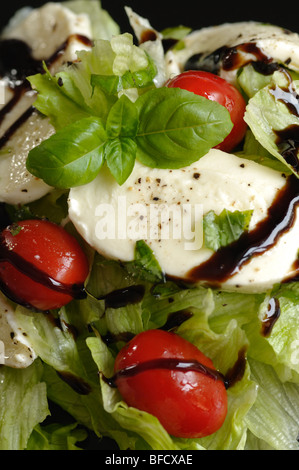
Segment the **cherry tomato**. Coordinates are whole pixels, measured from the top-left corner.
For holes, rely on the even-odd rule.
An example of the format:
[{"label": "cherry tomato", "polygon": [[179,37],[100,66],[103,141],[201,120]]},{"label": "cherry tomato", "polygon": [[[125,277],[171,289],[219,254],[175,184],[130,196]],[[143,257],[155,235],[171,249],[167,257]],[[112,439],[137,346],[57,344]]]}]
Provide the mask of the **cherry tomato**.
[{"label": "cherry tomato", "polygon": [[[192,438],[202,437],[213,433],[222,426],[227,412],[227,395],[223,379],[209,376],[205,373],[192,370],[180,370],[172,366],[168,368],[160,368],[151,366],[156,360],[164,359],[170,364],[169,359],[175,359],[195,361],[215,371],[212,361],[201,352],[192,344],[176,334],[160,330],[148,330],[137,335],[118,353],[115,363],[115,382],[122,397],[128,405],[150,413],[157,417],[166,430],[172,435],[177,437]],[[119,372],[133,366],[140,368],[136,374]],[[150,363],[151,367],[145,367]]]},{"label": "cherry tomato", "polygon": [[1,234],[0,255],[0,282],[1,288],[6,295],[16,302],[38,310],[44,311],[61,307],[71,301],[75,295],[75,287],[82,286],[88,275],[89,269],[87,258],[77,240],[62,227],[45,220],[25,220],[12,225],[3,230]]},{"label": "cherry tomato", "polygon": [[201,71],[187,71],[178,75],[166,83],[167,88],[168,87],[185,89],[210,100],[215,101],[224,106],[229,111],[233,127],[229,135],[225,138],[223,142],[215,147],[219,149],[228,152],[233,150],[241,141],[245,134],[247,126],[243,118],[246,105],[245,101],[240,92],[232,85],[222,78],[209,72]]}]

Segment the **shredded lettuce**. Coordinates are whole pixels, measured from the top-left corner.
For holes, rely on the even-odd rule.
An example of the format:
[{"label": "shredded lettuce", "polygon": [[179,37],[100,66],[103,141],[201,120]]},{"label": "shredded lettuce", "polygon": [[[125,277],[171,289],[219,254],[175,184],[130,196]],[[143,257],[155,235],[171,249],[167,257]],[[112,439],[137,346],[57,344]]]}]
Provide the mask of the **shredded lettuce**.
[{"label": "shredded lettuce", "polygon": [[76,443],[86,440],[87,434],[84,429],[78,427],[77,423],[73,423],[63,426],[55,423],[44,426],[39,425],[35,427],[29,439],[26,450],[80,450]]},{"label": "shredded lettuce", "polygon": [[[168,281],[154,284],[131,275],[125,266],[97,255],[94,260],[93,268],[87,287],[89,294],[86,299],[72,302],[51,316],[33,314],[21,306],[15,311],[19,322],[39,357],[30,370],[18,371],[4,368],[0,369],[5,378],[11,375],[14,393],[19,393],[23,400],[23,381],[19,387],[16,378],[36,369],[32,389],[28,380],[25,385],[30,389],[30,398],[36,400],[35,390],[43,391],[41,400],[35,401],[35,408],[40,402],[41,410],[26,433],[22,433],[22,445],[13,437],[14,447],[38,449],[61,447],[78,449],[84,437],[77,425],[83,426],[98,436],[99,441],[104,436],[114,439],[119,449],[154,450],[217,450],[267,449],[297,449],[298,395],[299,391],[298,370],[298,342],[297,288],[295,284],[276,287],[271,294],[280,300],[281,314],[268,338],[261,335],[262,320],[270,294],[244,294],[228,293],[199,287],[190,289]],[[194,344],[213,360],[216,368],[225,374],[235,363],[241,350],[246,351],[247,361],[243,377],[228,389],[228,413],[223,427],[212,435],[201,439],[181,439],[170,436],[154,416],[127,406],[116,389],[110,387],[105,380],[113,375],[114,356],[130,337],[149,328],[164,328],[175,332]],[[117,308],[105,308],[104,294],[142,282],[146,294],[140,302]],[[49,427],[40,425],[47,415],[47,399],[52,400],[75,419],[71,428]],[[2,399],[1,433],[6,436],[10,406]],[[12,442],[2,441],[4,449],[12,447]],[[16,423],[16,430],[24,420],[20,415],[20,423]],[[9,397],[6,390],[1,397]]]},{"label": "shredded lettuce", "polygon": [[[28,369],[17,370],[2,366],[0,372],[0,450],[78,450],[86,437],[85,428],[95,434],[100,442],[103,436],[113,438],[120,450],[298,450],[299,394],[299,289],[297,283],[281,285],[264,294],[248,294],[224,292],[203,287],[191,287],[166,279],[153,253],[141,240],[136,246],[134,262],[126,263],[106,259],[97,253],[92,253],[92,269],[86,285],[87,297],[46,315],[33,313],[23,307],[16,307],[16,318],[38,357]],[[138,137],[140,158],[150,165],[169,165],[169,161],[163,163],[157,148],[165,146],[168,160],[174,155],[161,138],[154,150],[148,136],[162,130],[150,127],[177,119],[176,125],[183,122],[185,115],[175,113],[178,101],[191,105],[184,93],[157,91],[155,87],[156,74],[164,66],[151,58],[147,47],[136,47],[130,34],[120,34],[118,26],[97,1],[77,0],[63,3],[73,11],[87,13],[91,19],[96,45],[91,51],[78,52],[78,62],[66,67],[53,77],[45,66],[45,73],[28,78],[38,93],[36,108],[49,117],[57,132],[54,138],[54,143],[64,158],[74,156],[73,147],[65,145],[64,138],[67,134],[69,141],[84,142],[85,168],[95,165],[94,173],[99,171],[104,159],[120,185],[132,170],[137,151],[134,139]],[[161,328],[175,332],[189,341],[211,358],[216,368],[225,375],[234,365],[243,350],[246,362],[243,376],[228,389],[228,413],[222,428],[212,435],[199,439],[180,439],[169,435],[156,417],[126,405],[117,390],[109,386],[105,379],[113,375],[114,357],[132,336],[152,328]],[[283,157],[277,144],[275,131],[299,124],[298,119],[272,92],[277,87],[282,90],[289,84],[282,69],[267,77],[260,74],[250,64],[238,72],[238,83],[248,102],[245,118],[249,127],[240,155],[289,174],[295,170]],[[67,188],[75,183],[65,174],[62,189],[56,189],[40,200],[23,207],[6,206],[12,220],[45,216],[58,224],[67,218]],[[206,219],[205,242],[214,251],[237,238],[248,227],[251,213],[226,213]],[[106,307],[105,296],[117,290],[136,285],[144,287],[144,296],[140,301],[117,307]],[[50,400],[72,417],[72,424],[47,424]],[[275,299],[279,308],[279,314],[269,335],[263,334],[263,323],[268,313],[270,299]],[[193,148],[187,131],[181,132],[176,144],[181,156],[182,146],[189,142],[184,151],[198,154],[196,141]],[[47,146],[53,143],[53,139],[31,154],[28,165],[33,163],[34,157],[47,156]],[[179,39],[189,32],[184,28],[164,31],[164,36]],[[206,102],[199,100],[203,110],[217,122],[219,109],[205,108]],[[220,133],[228,134],[231,124],[223,113]],[[298,77],[294,76],[291,84],[297,94],[299,86]],[[97,140],[87,125],[96,126]],[[201,138],[213,143],[207,134]],[[58,178],[56,172],[53,177],[57,186]],[[153,46],[158,49],[161,44],[157,41]],[[214,137],[217,128],[210,130]],[[142,121],[144,115],[152,119]],[[66,229],[74,231],[70,223]],[[76,162],[72,161],[74,175]],[[185,157],[178,164],[186,163]]]},{"label": "shredded lettuce", "polygon": [[[299,119],[297,113],[292,112],[290,108],[298,102],[298,96],[299,84],[298,80],[292,80],[291,76],[282,69],[274,72],[272,76],[267,80],[268,84],[260,89],[261,83],[257,84],[255,89],[251,89],[247,92],[252,96],[249,100],[245,111],[244,119],[250,128],[258,142],[273,156],[285,165],[286,169],[297,175],[297,152],[295,144],[292,136],[288,139],[282,139],[283,145],[280,144],[279,132],[299,125]],[[292,151],[292,159],[288,158],[287,154],[283,153],[289,149]]]},{"label": "shredded lettuce", "polygon": [[254,381],[258,384],[258,393],[256,401],[245,418],[246,423],[251,434],[251,438],[247,444],[247,449],[254,449],[257,444],[261,450],[298,450],[298,439],[299,405],[299,387],[293,383],[281,381],[271,366],[252,359],[249,361],[252,376]]},{"label": "shredded lettuce", "polygon": [[49,414],[46,383],[42,380],[43,366],[41,362],[38,358],[31,366],[25,369],[14,369],[4,366],[0,368],[0,450],[24,450],[27,446],[28,440],[35,426],[44,421]]}]

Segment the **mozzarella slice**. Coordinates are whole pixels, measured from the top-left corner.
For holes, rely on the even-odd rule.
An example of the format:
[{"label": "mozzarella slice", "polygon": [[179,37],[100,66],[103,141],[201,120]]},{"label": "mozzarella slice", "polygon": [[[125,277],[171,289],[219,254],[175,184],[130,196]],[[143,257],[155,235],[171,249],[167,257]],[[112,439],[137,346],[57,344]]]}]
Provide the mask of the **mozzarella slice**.
[{"label": "mozzarella slice", "polygon": [[38,199],[49,192],[52,189],[41,180],[32,176],[26,169],[26,162],[28,153],[34,146],[38,145],[45,139],[51,136],[54,131],[47,118],[42,118],[38,112],[34,111],[28,120],[26,120],[23,125],[18,128],[13,137],[9,142],[7,146],[7,153],[3,154],[0,159],[0,200],[12,205],[21,203],[26,204]]},{"label": "mozzarella slice", "polygon": [[[59,66],[63,62],[71,61],[76,59],[75,52],[86,47],[75,35],[91,37],[91,26],[89,18],[86,14],[77,15],[65,7],[58,3],[50,2],[40,8],[32,10],[22,21],[5,30],[2,35],[2,39],[18,39],[27,43],[31,47],[33,59],[42,60],[49,58],[59,50],[66,40],[69,40],[67,49],[63,51],[62,57],[58,62]],[[55,67],[58,65],[56,61]]]},{"label": "mozzarella slice", "polygon": [[26,338],[26,333],[18,326],[17,321],[16,323],[14,308],[0,291],[0,364],[15,368],[25,368],[31,365],[37,356]]},{"label": "mozzarella slice", "polygon": [[[61,5],[54,3],[49,3],[40,8],[32,10],[25,18],[17,22],[12,22],[12,26],[5,29],[1,39],[18,39],[27,43],[32,49],[32,57],[37,60],[44,60],[50,58],[61,48],[61,52],[56,55],[50,69],[53,74],[66,62],[77,60],[76,51],[91,47],[80,40],[81,36],[91,39],[91,26],[89,18],[85,14],[77,15]],[[54,129],[50,123],[49,119],[34,111],[16,130],[1,149],[0,170],[0,202],[5,202],[11,204],[25,204],[41,198],[52,189],[42,181],[29,174],[26,168],[26,159],[29,151],[34,147],[54,133]],[[26,91],[20,98],[10,111],[6,114],[0,126],[0,138],[32,107],[37,96],[34,91]],[[14,95],[6,83],[5,96],[5,101],[2,105],[8,104]]]},{"label": "mozzarella slice", "polygon": [[[186,61],[191,57],[198,54],[204,59],[214,52],[223,47],[229,48],[245,44],[254,44],[266,56],[281,64],[284,64],[292,70],[299,71],[299,35],[286,30],[280,27],[268,24],[264,24],[253,21],[248,22],[226,23],[221,25],[203,28],[188,35],[184,40],[185,48],[175,51],[171,51],[166,54],[166,62],[169,76],[173,76],[183,71]],[[219,74],[226,79],[233,82],[237,71],[227,72],[220,67]],[[244,58],[255,60],[257,59],[251,52],[244,52]]]},{"label": "mozzarella slice", "polygon": [[[281,173],[258,164],[215,149],[213,149],[197,162],[187,167],[175,170],[156,169],[145,167],[137,161],[131,177],[120,187],[104,167],[96,179],[87,185],[71,189],[69,199],[69,216],[83,238],[97,251],[107,257],[125,261],[133,260],[136,241],[143,238],[153,250],[162,269],[167,275],[187,280],[189,272],[211,257],[213,253],[202,245],[202,216],[213,209],[217,215],[224,209],[231,211],[253,210],[249,231],[253,229],[258,222],[266,218],[267,212],[279,190],[285,185],[285,177]],[[298,247],[299,221],[296,221],[291,229],[282,236],[274,247],[242,267],[239,273],[223,283],[222,288],[229,290],[259,292],[271,287],[293,272],[292,266],[297,257]]]}]

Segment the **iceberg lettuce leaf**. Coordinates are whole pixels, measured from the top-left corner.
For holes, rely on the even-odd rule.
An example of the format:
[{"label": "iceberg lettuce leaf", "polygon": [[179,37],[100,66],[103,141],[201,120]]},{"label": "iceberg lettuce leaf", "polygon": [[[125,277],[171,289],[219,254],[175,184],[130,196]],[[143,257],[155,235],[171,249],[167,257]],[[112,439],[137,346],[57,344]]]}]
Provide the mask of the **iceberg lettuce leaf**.
[{"label": "iceberg lettuce leaf", "polygon": [[15,369],[4,366],[0,368],[0,450],[25,450],[28,440],[35,427],[44,420],[49,414],[46,384],[42,380],[43,366],[40,360],[36,359],[31,366],[25,369]]}]

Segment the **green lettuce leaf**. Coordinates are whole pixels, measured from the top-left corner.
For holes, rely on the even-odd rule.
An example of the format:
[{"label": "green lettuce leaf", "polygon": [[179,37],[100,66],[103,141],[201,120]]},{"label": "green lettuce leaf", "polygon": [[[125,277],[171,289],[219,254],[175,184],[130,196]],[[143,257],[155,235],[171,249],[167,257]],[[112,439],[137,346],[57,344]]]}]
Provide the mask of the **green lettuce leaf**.
[{"label": "green lettuce leaf", "polygon": [[[298,101],[299,81],[290,81],[290,78],[283,71],[276,71],[273,75],[270,85],[266,86],[255,93],[248,103],[245,112],[244,119],[250,128],[258,142],[272,155],[284,164],[286,168],[298,176],[298,171],[297,140],[295,132],[299,125],[299,118],[296,112],[290,112],[291,106],[298,106]],[[287,130],[290,129],[290,135],[280,141],[279,133]],[[289,159],[288,151],[292,153]]]},{"label": "green lettuce leaf", "polygon": [[77,443],[86,439],[88,433],[83,429],[78,427],[77,423],[73,423],[68,425],[62,426],[58,424],[52,424],[45,426],[36,426],[29,439],[26,450],[82,450],[77,445]]},{"label": "green lettuce leaf", "polygon": [[257,399],[248,413],[244,418],[252,435],[250,441],[248,442],[247,449],[252,450],[252,445],[256,446],[258,441],[260,450],[299,450],[298,437],[299,407],[299,386],[289,382],[282,382],[277,375],[272,367],[255,360],[251,359],[249,360],[252,377],[258,385],[258,392]]},{"label": "green lettuce leaf", "polygon": [[257,72],[252,64],[249,64],[242,68],[240,72],[237,76],[237,81],[242,90],[248,98],[252,98],[257,92],[271,83],[273,75],[272,74],[268,75]]},{"label": "green lettuce leaf", "polygon": [[44,421],[49,414],[46,384],[42,381],[43,367],[41,362],[38,358],[31,366],[25,369],[15,369],[4,366],[0,368],[0,446],[0,450],[24,450],[27,446],[28,440],[35,427],[40,423]]}]

